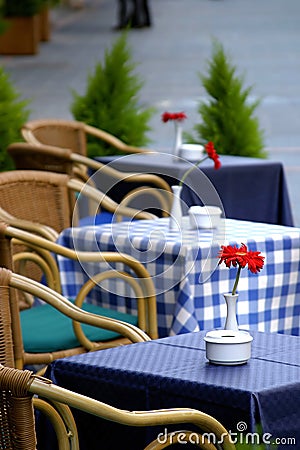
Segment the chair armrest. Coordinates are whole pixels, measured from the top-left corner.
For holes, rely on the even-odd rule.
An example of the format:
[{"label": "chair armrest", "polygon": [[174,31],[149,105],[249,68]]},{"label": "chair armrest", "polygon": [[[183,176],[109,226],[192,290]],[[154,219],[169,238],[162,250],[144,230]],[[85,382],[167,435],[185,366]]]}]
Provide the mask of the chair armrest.
[{"label": "chair armrest", "polygon": [[164,189],[169,192],[172,192],[170,187],[168,183],[162,178],[154,174],[146,173],[124,172],[118,170],[114,168],[109,165],[105,164],[91,158],[86,157],[77,153],[72,153],[71,158],[76,163],[85,165],[92,169],[97,170],[101,170],[106,173],[112,177],[123,181],[130,182],[150,183],[154,185],[158,188]]},{"label": "chair armrest", "polygon": [[[196,435],[200,438],[196,446],[203,449],[212,449],[234,450],[235,446],[231,441],[229,433],[221,423],[212,416],[195,409],[187,408],[176,408],[142,411],[133,411],[117,408],[103,402],[56,385],[50,380],[44,377],[38,376],[27,370],[21,370],[0,365],[0,388],[5,393],[3,405],[7,406],[6,398],[12,396],[14,407],[14,419],[28,416],[31,427],[30,431],[34,428],[32,405],[32,397],[39,400],[33,400],[39,406],[39,402],[48,403],[50,408],[57,411],[54,421],[54,429],[62,431],[65,436],[60,436],[59,442],[68,444],[67,436],[71,441],[70,448],[75,448],[78,443],[76,425],[70,407],[104,419],[129,426],[137,427],[162,426],[171,425],[193,424],[199,429],[195,432],[176,431],[171,434],[176,439],[176,433],[180,433],[180,443],[182,443],[183,436],[186,432],[187,440],[191,433],[194,438],[191,442],[195,442]],[[166,448],[156,440],[149,444],[144,450],[149,450]],[[24,427],[14,428],[14,435],[19,438],[24,436]],[[72,434],[68,435],[67,430],[61,430],[64,425],[70,425],[70,430],[75,433],[75,441]],[[216,445],[210,443],[212,436]],[[36,439],[33,435],[33,444]],[[31,438],[30,432],[27,437]],[[58,427],[56,422],[60,422]],[[167,443],[167,447],[171,444]]]},{"label": "chair armrest", "polygon": [[138,303],[145,302],[140,308],[146,308],[146,314],[148,318],[148,327],[147,332],[152,339],[156,339],[158,336],[157,315],[156,294],[154,283],[147,269],[137,260],[131,256],[120,252],[93,252],[75,251],[43,238],[5,224],[0,222],[0,228],[3,230],[4,234],[12,239],[17,239],[24,243],[31,248],[37,250],[38,252],[42,249],[52,253],[58,255],[81,262],[106,262],[121,263],[130,268],[141,283],[143,297],[136,298]]},{"label": "chair armrest", "polygon": [[[32,379],[28,385],[28,390],[32,393],[54,401],[66,403],[69,407],[78,409],[87,413],[95,415],[105,419],[129,426],[136,426],[141,427],[176,424],[193,424],[199,428],[200,439],[200,443],[202,442],[201,435],[203,432],[207,435],[214,435],[216,440],[222,449],[227,450],[234,450],[235,446],[231,441],[229,433],[222,424],[213,417],[196,409],[186,408],[174,408],[157,410],[141,411],[131,411],[119,409],[110,405],[74,392],[53,384],[49,380],[32,375]],[[208,445],[200,445],[201,448],[207,448],[216,449],[215,445],[212,444]],[[149,445],[144,450],[149,450],[154,447]],[[210,442],[204,438],[203,442]]]},{"label": "chair armrest", "polygon": [[[157,197],[159,195],[160,202],[164,211],[169,212],[172,204],[172,190],[168,183],[162,178],[154,174],[145,173],[123,172],[117,170],[108,165],[102,163],[93,159],[86,157],[76,153],[72,153],[71,158],[74,163],[85,166],[97,171],[100,171],[114,179],[128,183],[140,183],[141,185],[140,189],[148,188],[149,189],[148,193]],[[82,181],[88,181],[88,176],[84,179],[81,174]],[[155,191],[159,193],[156,196]]]},{"label": "chair armrest", "polygon": [[104,193],[97,189],[76,179],[70,179],[68,182],[68,187],[73,190],[78,192],[97,202],[98,207],[104,207],[108,212],[114,213],[118,216],[122,216],[129,217],[137,219],[154,219],[158,218],[155,215],[148,212],[139,210],[125,206],[124,207],[108,197]]},{"label": "chair armrest", "polygon": [[[35,281],[21,275],[13,273],[11,273],[10,286],[17,289],[30,293],[32,295],[41,299],[55,308],[65,315],[78,322],[114,331],[129,339],[132,342],[142,342],[150,339],[143,331],[133,325],[114,319],[90,313],[81,309],[57,292]],[[88,350],[95,349],[95,345],[90,341],[91,348]]]},{"label": "chair armrest", "polygon": [[98,138],[108,143],[119,150],[124,152],[125,153],[151,153],[155,152],[154,150],[141,148],[139,147],[131,146],[126,144],[121,140],[107,132],[103,130],[97,128],[90,125],[84,124],[83,126],[86,133]]},{"label": "chair armrest", "polygon": [[33,233],[50,240],[54,243],[58,237],[58,233],[52,228],[42,224],[38,224],[27,220],[17,218],[8,213],[0,207],[0,221],[11,224],[13,226]]}]

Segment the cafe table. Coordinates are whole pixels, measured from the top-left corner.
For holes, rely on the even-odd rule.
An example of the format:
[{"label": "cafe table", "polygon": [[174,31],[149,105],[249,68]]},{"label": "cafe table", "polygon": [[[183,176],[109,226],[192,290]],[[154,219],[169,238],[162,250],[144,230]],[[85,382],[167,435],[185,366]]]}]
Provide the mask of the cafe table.
[{"label": "cafe table", "polygon": [[[217,195],[227,218],[246,220],[290,226],[294,225],[285,173],[282,163],[265,159],[226,155],[219,155],[222,166],[219,170],[215,170],[213,162],[209,160],[204,161],[199,167],[190,173],[182,192],[182,198],[187,207],[203,203],[210,204],[206,201],[207,196],[213,194],[213,201]],[[96,157],[99,161],[124,172],[142,172],[158,174],[170,184],[178,184],[184,173],[194,164],[182,158],[174,158],[171,154],[161,152],[145,154],[133,154],[124,156]],[[108,192],[111,197],[118,202],[130,188],[130,184],[125,182],[115,184],[101,171],[93,174],[92,177],[96,185],[103,191]],[[216,192],[212,193],[212,189],[208,194],[208,180]]]},{"label": "cafe table", "polygon": [[[251,251],[260,251],[265,258],[264,268],[257,274],[253,274],[246,268],[242,270],[238,289],[237,316],[240,327],[253,330],[300,335],[300,228],[222,218],[218,228],[210,229],[189,229],[188,217],[184,217],[181,230],[169,230],[169,217],[153,220],[140,220],[66,229],[60,234],[58,242],[66,247],[82,251],[117,251],[129,254],[144,264],[153,279],[157,297],[157,312],[159,337],[216,328],[225,326],[226,305],[222,294],[232,291],[237,269],[218,265],[220,245],[239,245],[244,242]],[[58,260],[61,276],[62,291],[65,296],[72,298],[76,295],[84,282],[94,275],[105,268],[99,264],[71,261],[59,256]],[[107,285],[93,289],[87,301],[130,313],[136,313],[136,302],[131,299],[132,293],[125,290],[123,281],[116,279],[110,279]]]},{"label": "cafe table", "polygon": [[[204,336],[206,332],[194,332],[146,342],[74,356],[55,361],[49,366],[46,376],[59,385],[110,404],[116,407],[131,410],[145,410],[176,407],[189,407],[198,409],[215,417],[227,428],[235,442],[241,442],[240,431],[245,442],[265,444],[275,442],[278,446],[271,444],[270,448],[296,450],[300,447],[300,337],[271,333],[251,331],[253,337],[251,357],[246,364],[233,366],[220,366],[209,363],[206,358]],[[132,450],[144,448],[145,444],[158,436],[164,440],[165,428],[138,429],[100,420],[76,411],[76,418],[82,450],[91,450],[100,448]],[[258,437],[258,423],[262,436]],[[168,432],[173,429],[167,426]],[[117,439],[112,443],[112,437]]]}]

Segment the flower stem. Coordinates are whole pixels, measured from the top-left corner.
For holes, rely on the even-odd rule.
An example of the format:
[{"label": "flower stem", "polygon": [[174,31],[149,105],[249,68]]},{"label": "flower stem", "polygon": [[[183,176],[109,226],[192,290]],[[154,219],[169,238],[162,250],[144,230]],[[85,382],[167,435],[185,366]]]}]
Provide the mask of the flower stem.
[{"label": "flower stem", "polygon": [[190,173],[204,161],[209,158],[206,156],[200,160],[186,171],[182,177],[179,183],[179,186],[182,186],[184,182],[184,181]]},{"label": "flower stem", "polygon": [[236,293],[237,288],[240,276],[241,270],[242,268],[240,264],[238,267],[238,268],[235,281],[232,291],[232,295],[235,295]]}]

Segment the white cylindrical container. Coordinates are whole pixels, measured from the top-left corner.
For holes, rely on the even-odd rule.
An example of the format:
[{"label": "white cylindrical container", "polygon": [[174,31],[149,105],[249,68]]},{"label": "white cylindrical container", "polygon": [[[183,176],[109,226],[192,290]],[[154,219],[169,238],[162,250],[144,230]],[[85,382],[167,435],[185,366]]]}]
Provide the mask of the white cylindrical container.
[{"label": "white cylindrical container", "polygon": [[193,144],[185,143],[181,145],[179,149],[179,156],[191,162],[196,162],[200,161],[203,157],[204,153],[204,146],[199,144]]},{"label": "white cylindrical container", "polygon": [[208,332],[204,338],[206,345],[206,357],[212,364],[227,365],[238,365],[246,363],[251,358],[251,344],[253,337],[246,331],[240,330],[236,331],[230,330],[215,330]]},{"label": "white cylindrical container", "polygon": [[189,215],[190,227],[193,229],[208,229],[217,228],[220,223],[222,211],[220,207],[207,205],[206,206],[194,205],[189,208]]}]

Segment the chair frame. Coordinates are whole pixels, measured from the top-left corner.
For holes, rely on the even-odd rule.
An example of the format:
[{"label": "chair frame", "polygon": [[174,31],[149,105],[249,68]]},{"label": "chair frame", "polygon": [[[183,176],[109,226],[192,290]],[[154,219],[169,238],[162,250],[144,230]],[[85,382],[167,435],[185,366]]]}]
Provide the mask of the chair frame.
[{"label": "chair frame", "polygon": [[[42,364],[46,365],[55,359],[80,353],[126,344],[133,341],[137,333],[144,340],[158,337],[157,326],[156,301],[155,291],[151,277],[143,265],[130,256],[109,252],[102,253],[92,252],[76,252],[61,246],[46,239],[0,222],[0,243],[1,265],[13,271],[13,257],[11,249],[11,240],[16,239],[30,248],[39,250],[42,246],[46,252],[52,252],[75,260],[107,262],[121,262],[127,265],[134,273],[141,286],[135,290],[137,296],[138,309],[138,328],[126,323],[110,318],[102,317],[87,313],[80,308],[82,304],[84,295],[79,296],[75,304],[66,299],[59,293],[33,280],[21,275],[16,275],[12,282],[14,288],[39,298],[51,305],[72,319],[74,332],[81,345],[73,349],[57,351],[50,353],[28,353],[24,351],[20,321],[18,299],[14,290],[11,292],[10,313],[13,326],[15,367],[21,369],[26,365]],[[95,343],[90,341],[83,333],[80,323],[85,323],[114,331],[121,334],[121,338],[108,341]],[[133,287],[134,281],[126,274],[121,273],[122,279]],[[98,281],[96,277],[92,284],[90,281],[87,291]],[[118,273],[109,273],[107,277],[118,276]],[[131,335],[131,328],[134,332],[133,339]],[[106,277],[104,272],[101,276]]]},{"label": "chair frame", "polygon": [[[63,225],[67,227],[71,223],[77,226],[78,214],[76,206],[75,193],[85,196],[92,201],[94,205],[91,214],[97,214],[98,210],[102,207],[116,216],[116,220],[120,220],[124,217],[139,219],[156,219],[155,215],[149,212],[140,210],[126,206],[117,203],[100,190],[66,174],[31,170],[14,170],[0,173],[0,186],[7,187],[7,194],[11,196],[14,188],[15,195],[19,195],[19,188],[18,183],[26,183],[47,184],[55,186],[60,189],[65,190],[64,194],[64,202],[68,203],[69,213],[73,218],[67,216]],[[49,217],[42,217],[39,220],[41,224],[45,224],[45,222],[49,221]],[[31,221],[30,219],[22,223],[28,227]],[[6,210],[6,216],[8,219],[10,213]],[[62,226],[56,232],[62,231]],[[0,219],[6,220],[4,215]],[[0,208],[3,203],[1,199]],[[45,228],[49,231],[49,226]]]},{"label": "chair frame", "polygon": [[93,177],[88,176],[88,170],[98,171],[115,182],[136,183],[140,184],[140,187],[131,189],[123,198],[120,204],[126,206],[138,197],[145,194],[155,197],[162,212],[163,217],[169,216],[172,202],[172,190],[168,183],[162,178],[157,175],[146,173],[122,172],[98,161],[75,152],[70,149],[47,145],[40,143],[28,143],[21,142],[9,145],[7,151],[14,161],[17,170],[44,170],[61,173],[66,173],[78,179],[95,187],[93,181]]},{"label": "chair frame", "polygon": [[[80,450],[77,430],[71,407],[103,419],[134,427],[140,427],[177,424],[192,424],[199,428],[199,432],[193,432],[193,436],[197,435],[200,443],[198,446],[204,450],[234,450],[235,446],[230,439],[230,435],[221,423],[211,416],[194,409],[180,408],[145,411],[130,411],[116,408],[110,405],[71,391],[56,385],[46,378],[38,376],[31,371],[15,368],[15,353],[14,330],[11,320],[9,303],[14,289],[29,289],[40,295],[43,290],[48,297],[50,289],[29,280],[4,268],[0,268],[0,340],[1,344],[0,361],[0,450],[36,450],[37,443],[35,430],[34,407],[38,409],[50,419],[58,440],[59,450]],[[187,443],[191,432],[183,430],[169,434],[175,444],[177,438],[182,442],[184,433]],[[131,326],[130,331],[138,343],[149,340],[140,331]],[[156,439],[146,446],[144,450],[158,450],[167,447]],[[217,442],[222,443],[216,447],[205,434],[209,436],[214,435]],[[54,298],[59,299],[59,295],[55,293]]]},{"label": "chair frame", "polygon": [[[7,237],[9,229],[14,243],[26,242],[27,249],[25,258],[23,246],[21,255],[15,256],[15,260],[20,259],[33,259],[46,270],[47,277],[52,280],[50,286],[61,293],[59,272],[55,261],[51,253],[82,262],[93,261],[115,263],[120,262],[133,271],[141,286],[140,288],[127,273],[115,270],[114,275],[120,277],[133,286],[136,293],[139,320],[138,325],[154,339],[158,337],[157,327],[156,298],[154,285],[149,273],[141,263],[128,255],[115,252],[79,252],[66,248],[55,243],[62,226],[65,227],[70,226],[69,220],[64,218],[70,214],[63,211],[64,223],[52,224],[57,229],[28,220],[16,218],[0,207],[0,221],[3,221],[3,232]],[[105,204],[106,209],[113,211],[117,214],[143,219],[156,217],[149,213],[124,206],[116,207],[115,203],[98,190],[76,179],[70,178],[68,175],[33,171],[13,171],[0,174],[0,182],[2,187],[3,197],[7,194],[6,205],[11,196],[18,195],[18,182],[29,183],[33,180],[38,186],[44,183],[47,188],[48,181],[63,189],[64,201],[70,201],[68,196],[72,191],[79,192],[95,201],[96,205]],[[42,216],[39,206],[34,214],[44,223],[49,223],[48,215],[49,206],[46,210],[46,217]],[[25,214],[30,217],[31,209],[25,208]],[[77,304],[81,305],[82,299],[78,298]],[[21,234],[22,231],[28,231],[30,234]],[[4,226],[9,224],[11,228]],[[11,264],[8,268],[14,268]],[[107,274],[109,278],[113,274]],[[21,273],[26,274],[22,269]]]},{"label": "chair frame", "polygon": [[[226,450],[234,450],[235,446],[231,441],[229,433],[220,422],[211,416],[194,409],[180,408],[144,411],[131,411],[119,409],[102,402],[68,390],[54,384],[46,378],[37,376],[27,370],[20,370],[0,365],[0,388],[2,395],[2,404],[8,405],[9,414],[3,415],[2,424],[3,434],[7,441],[11,440],[11,445],[18,441],[18,447],[12,446],[11,450],[36,450],[36,440],[34,424],[33,404],[50,418],[58,438],[59,450],[79,450],[79,444],[76,426],[70,408],[74,408],[103,419],[134,427],[140,427],[177,424],[193,424],[200,430],[192,433],[198,435],[199,441],[198,447],[204,450],[218,450],[207,436],[214,435],[216,441],[222,443],[217,447]],[[178,436],[181,444],[184,434],[187,443],[191,432],[182,431],[170,433],[174,444]],[[154,440],[146,446],[144,450],[158,450],[169,446]],[[7,419],[12,412],[17,426],[13,431],[13,437],[11,437],[11,428]]]},{"label": "chair frame", "polygon": [[[107,143],[113,147],[124,153],[158,153],[153,150],[129,145],[113,135],[103,130],[79,121],[73,120],[63,120],[48,118],[44,119],[31,120],[24,124],[21,130],[22,135],[26,142],[36,144],[40,143],[49,144],[45,138],[48,132],[47,128],[51,128],[51,133],[52,139],[56,142],[51,144],[60,147],[69,148],[68,144],[62,145],[56,140],[62,138],[60,133],[62,129],[68,130],[69,134],[69,143],[72,142],[71,148],[75,151],[85,156],[87,155],[86,146],[86,136],[90,135],[99,139]],[[75,150],[74,146],[75,142],[77,144]]]}]

